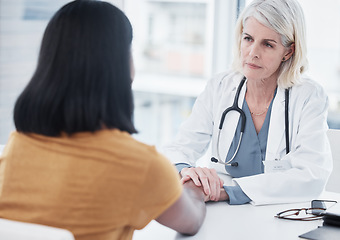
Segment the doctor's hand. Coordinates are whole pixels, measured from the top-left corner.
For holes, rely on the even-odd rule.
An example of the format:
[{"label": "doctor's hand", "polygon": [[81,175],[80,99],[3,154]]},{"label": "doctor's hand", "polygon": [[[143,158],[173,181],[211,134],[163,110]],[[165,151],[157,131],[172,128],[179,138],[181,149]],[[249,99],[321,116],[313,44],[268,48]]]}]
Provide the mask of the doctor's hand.
[{"label": "doctor's hand", "polygon": [[223,188],[223,180],[219,178],[217,174],[215,169],[204,168],[198,167],[193,167],[189,168],[183,168],[180,173],[182,178],[181,181],[183,183],[191,179],[195,184],[197,186],[202,186],[204,193],[208,199],[208,200],[213,201],[218,201],[220,200],[221,188]]}]

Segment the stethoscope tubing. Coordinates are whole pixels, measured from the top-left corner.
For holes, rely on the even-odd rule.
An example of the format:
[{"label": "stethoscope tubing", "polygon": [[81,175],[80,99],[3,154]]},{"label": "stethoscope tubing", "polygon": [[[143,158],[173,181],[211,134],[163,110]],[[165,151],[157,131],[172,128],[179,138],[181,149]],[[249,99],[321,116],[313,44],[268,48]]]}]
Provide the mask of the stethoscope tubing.
[{"label": "stethoscope tubing", "polygon": [[[216,159],[217,161],[217,162],[225,165],[238,166],[238,163],[236,162],[232,163],[232,162],[234,159],[239,149],[241,141],[243,134],[243,132],[240,133],[240,136],[237,147],[233,155],[230,160],[226,161],[228,162],[223,162],[219,159],[221,159],[219,152],[219,143],[220,139],[221,129],[219,129],[217,143],[218,143],[217,146],[217,153],[218,159]],[[214,162],[216,162],[215,160],[211,160]],[[215,158],[211,158],[214,159],[215,159]]]},{"label": "stethoscope tubing", "polygon": [[288,112],[289,104],[289,89],[286,89],[285,92],[285,129],[286,145],[286,154],[288,154],[290,150],[289,141],[289,110]]},{"label": "stethoscope tubing", "polygon": [[241,120],[241,132],[243,133],[245,128],[246,118],[245,114],[243,110],[239,108],[238,103],[240,92],[246,80],[245,76],[240,83],[237,89],[233,104],[232,105],[232,106],[228,108],[223,112],[220,122],[219,126],[219,130],[222,130],[226,114],[232,111],[236,111],[240,114]]},{"label": "stethoscope tubing", "polygon": [[[226,109],[222,114],[220,122],[219,127],[217,142],[217,153],[218,159],[217,159],[213,157],[212,156],[211,161],[217,163],[217,162],[221,164],[234,166],[238,166],[238,162],[232,163],[238,151],[243,135],[245,129],[246,117],[244,112],[240,107],[239,109],[238,103],[240,92],[247,78],[243,77],[237,89],[235,97],[232,106]],[[221,161],[219,146],[221,131],[223,127],[225,116],[232,111],[237,111],[240,115],[241,121],[241,125],[240,136],[237,147],[231,159],[226,162]]]}]

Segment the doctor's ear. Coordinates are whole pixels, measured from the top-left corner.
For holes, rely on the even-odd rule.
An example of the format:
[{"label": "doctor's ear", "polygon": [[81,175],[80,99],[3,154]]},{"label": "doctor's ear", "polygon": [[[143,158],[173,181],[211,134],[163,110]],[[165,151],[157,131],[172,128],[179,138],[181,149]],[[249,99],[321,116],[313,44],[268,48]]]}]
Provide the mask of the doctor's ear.
[{"label": "doctor's ear", "polygon": [[284,62],[291,58],[291,57],[295,51],[295,44],[293,43],[288,47],[287,51],[284,56],[282,60],[282,62]]}]

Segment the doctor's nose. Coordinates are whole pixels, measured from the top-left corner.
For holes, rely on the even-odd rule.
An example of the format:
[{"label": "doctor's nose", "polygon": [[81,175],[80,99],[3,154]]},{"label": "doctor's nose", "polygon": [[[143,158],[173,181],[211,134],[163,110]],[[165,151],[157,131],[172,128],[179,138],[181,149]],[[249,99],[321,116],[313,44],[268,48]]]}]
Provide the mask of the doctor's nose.
[{"label": "doctor's nose", "polygon": [[250,47],[249,56],[252,58],[250,59],[258,58],[260,57],[259,48],[256,44],[254,44]]}]

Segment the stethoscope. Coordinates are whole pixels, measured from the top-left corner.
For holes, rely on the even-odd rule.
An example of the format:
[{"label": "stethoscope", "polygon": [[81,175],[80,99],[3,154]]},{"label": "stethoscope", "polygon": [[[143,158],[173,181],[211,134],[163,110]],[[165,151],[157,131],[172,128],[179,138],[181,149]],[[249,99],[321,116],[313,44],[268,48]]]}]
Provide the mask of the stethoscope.
[{"label": "stethoscope", "polygon": [[[238,103],[240,92],[247,78],[243,77],[237,89],[235,97],[232,106],[226,109],[222,114],[219,126],[219,128],[217,140],[217,154],[218,158],[213,157],[212,156],[211,161],[215,163],[219,163],[224,165],[236,167],[238,166],[238,162],[233,162],[234,159],[238,152],[241,142],[245,127],[246,119],[246,118],[245,114],[243,110],[239,108]],[[241,125],[240,136],[236,150],[231,159],[226,162],[222,162],[219,152],[219,147],[221,131],[224,123],[225,118],[227,113],[231,112],[232,111],[237,111],[240,115],[241,121]],[[289,93],[289,89],[285,89],[285,125],[286,147],[286,154],[290,153],[289,152],[289,121],[288,117]]]}]

